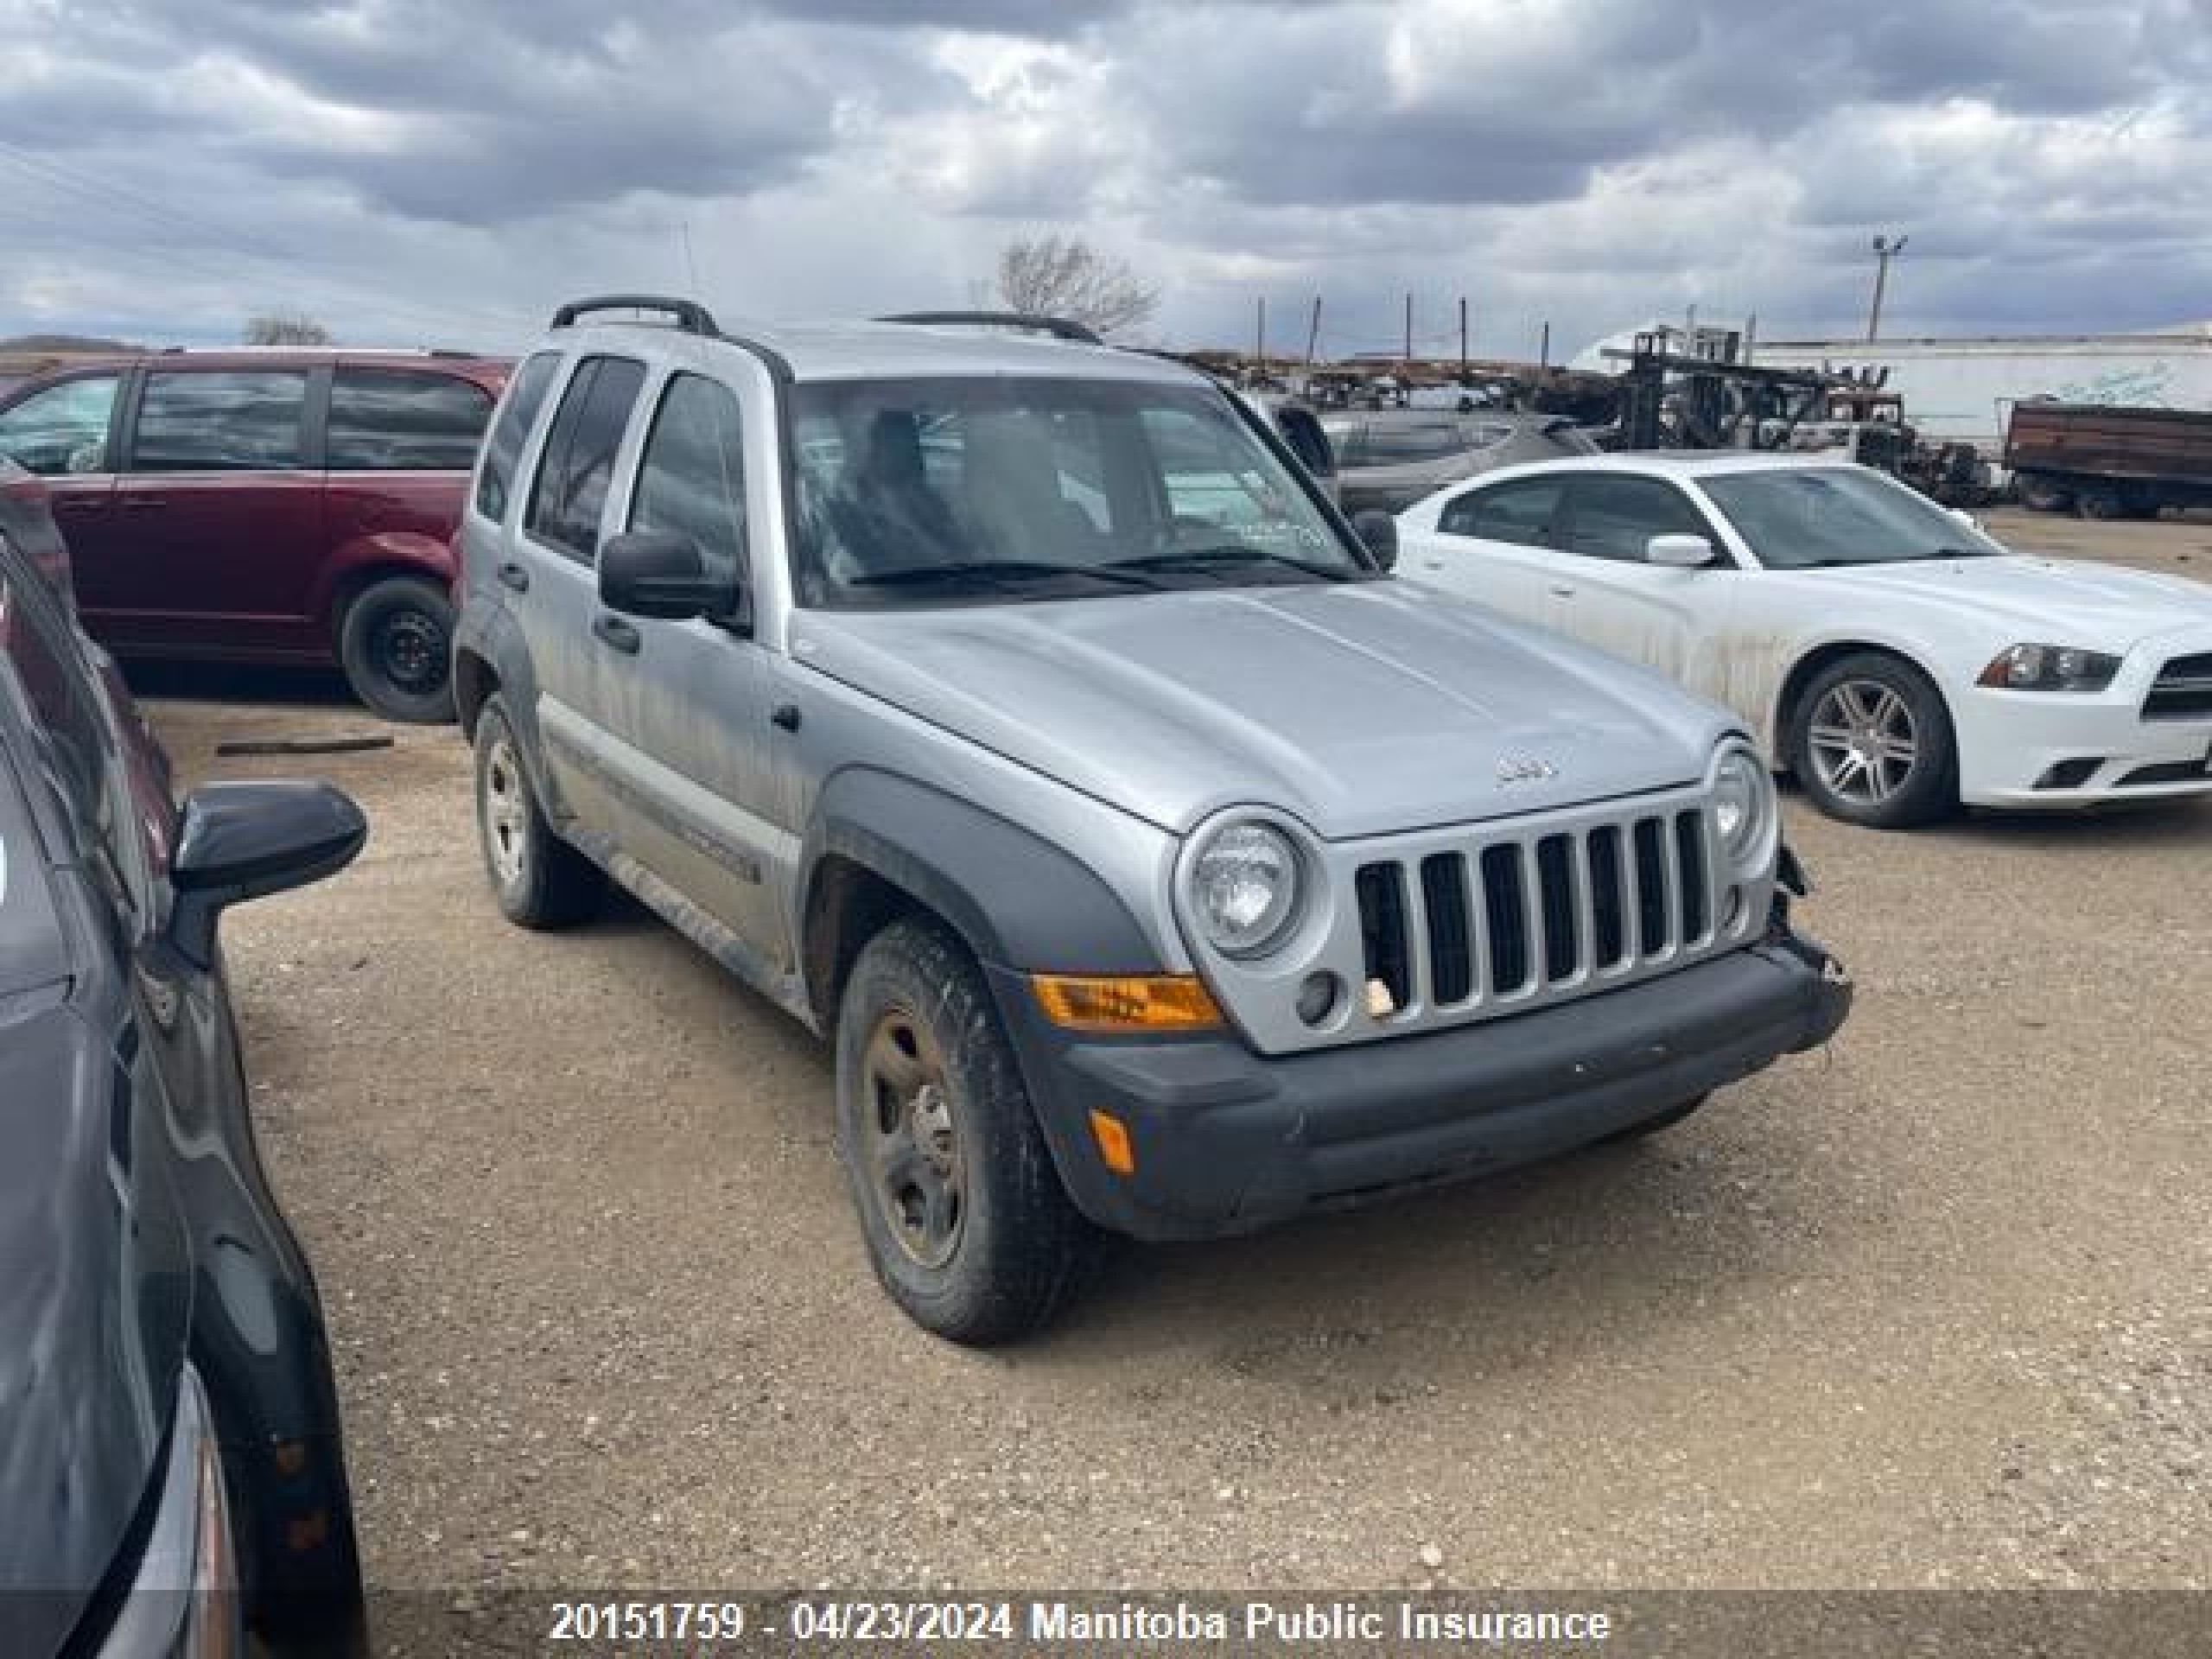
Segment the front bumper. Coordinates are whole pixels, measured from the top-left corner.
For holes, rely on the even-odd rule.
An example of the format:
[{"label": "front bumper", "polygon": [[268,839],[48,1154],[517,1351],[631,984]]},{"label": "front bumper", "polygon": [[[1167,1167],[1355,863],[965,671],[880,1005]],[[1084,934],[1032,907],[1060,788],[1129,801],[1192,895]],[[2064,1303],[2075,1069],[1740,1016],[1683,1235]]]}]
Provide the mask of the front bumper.
[{"label": "front bumper", "polygon": [[[1966,804],[2013,809],[2060,810],[2212,792],[2212,717],[2145,720],[2139,709],[2148,679],[2133,674],[2107,692],[2089,696],[1971,688],[1956,700],[1961,796]],[[2078,772],[2090,760],[2096,764],[2077,779],[2062,767]]]},{"label": "front bumper", "polygon": [[[1311,1209],[1357,1203],[1405,1189],[1503,1169],[1586,1146],[1828,1039],[1848,1014],[1853,987],[1825,950],[1780,925],[1764,943],[1636,985],[1513,1019],[1284,1057],[1259,1056],[1232,1035],[1177,1040],[1083,1039],[1045,1020],[1018,973],[991,970],[1046,1135],[1073,1201],[1101,1226],[1145,1239],[1193,1238],[1249,1230]],[[1135,1168],[1125,1176],[1107,1170],[1088,1128],[1090,1110],[1110,1111],[1128,1130]]]}]

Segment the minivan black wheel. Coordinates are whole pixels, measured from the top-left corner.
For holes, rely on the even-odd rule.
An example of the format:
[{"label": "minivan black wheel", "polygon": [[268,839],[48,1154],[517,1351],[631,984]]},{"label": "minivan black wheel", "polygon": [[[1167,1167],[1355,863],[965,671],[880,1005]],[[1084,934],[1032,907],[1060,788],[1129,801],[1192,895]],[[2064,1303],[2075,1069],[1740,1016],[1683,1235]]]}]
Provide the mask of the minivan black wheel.
[{"label": "minivan black wheel", "polygon": [[474,734],[474,798],[479,836],[486,872],[501,910],[509,920],[531,929],[552,929],[583,919],[597,910],[607,889],[604,872],[552,832],[539,806],[503,703],[495,696],[479,711]]},{"label": "minivan black wheel", "polygon": [[837,1141],[872,1264],[886,1291],[917,1324],[954,1342],[979,1345],[1016,1338],[1045,1325],[1084,1275],[1101,1241],[1066,1197],[1036,1121],[1012,1047],[972,957],[957,940],[934,923],[911,918],[893,924],[868,943],[854,965],[839,1010],[836,1035]]},{"label": "minivan black wheel", "polygon": [[340,622],[339,640],[340,663],[354,694],[371,709],[390,719],[411,723],[442,723],[455,718],[450,677],[452,608],[446,594],[435,582],[419,577],[397,576],[380,580],[365,588],[346,605]]},{"label": "minivan black wheel", "polygon": [[1928,823],[1948,814],[1958,804],[1955,733],[1940,692],[1925,674],[1901,658],[1875,652],[1842,658],[1818,672],[1797,699],[1789,736],[1790,762],[1808,796],[1828,816],[1870,827],[1897,830]]}]

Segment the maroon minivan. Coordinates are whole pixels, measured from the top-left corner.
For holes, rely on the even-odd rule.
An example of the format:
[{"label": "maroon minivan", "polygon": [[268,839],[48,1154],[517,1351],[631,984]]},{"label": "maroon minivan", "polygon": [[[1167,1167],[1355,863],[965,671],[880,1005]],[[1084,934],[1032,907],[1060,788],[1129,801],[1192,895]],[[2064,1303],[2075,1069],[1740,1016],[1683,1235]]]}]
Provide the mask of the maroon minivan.
[{"label": "maroon minivan", "polygon": [[118,655],[340,664],[361,701],[391,718],[427,722],[451,718],[448,655],[453,537],[480,437],[511,365],[506,360],[459,354],[275,349],[168,353],[79,361],[0,393],[0,452],[44,479],[67,547],[78,606],[89,632]]}]

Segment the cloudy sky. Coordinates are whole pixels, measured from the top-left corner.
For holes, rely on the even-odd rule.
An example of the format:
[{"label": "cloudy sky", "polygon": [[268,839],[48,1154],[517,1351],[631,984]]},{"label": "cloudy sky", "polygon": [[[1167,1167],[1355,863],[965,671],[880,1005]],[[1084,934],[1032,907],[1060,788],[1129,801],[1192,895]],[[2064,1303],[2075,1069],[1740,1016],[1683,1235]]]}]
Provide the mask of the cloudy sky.
[{"label": "cloudy sky", "polygon": [[1896,333],[2148,327],[2212,314],[2212,0],[0,0],[0,333],[82,328],[152,340],[228,340],[252,311],[303,309],[350,340],[516,346],[564,296],[610,288],[691,289],[729,315],[820,315],[967,302],[1009,235],[1066,228],[1125,257],[1162,289],[1154,337],[1177,345],[1248,341],[1263,296],[1277,346],[1303,345],[1306,308],[1319,295],[1326,351],[1388,347],[1410,289],[1421,340],[1442,350],[1466,295],[1478,353],[1529,354],[1547,319],[1563,353],[1650,315],[1758,315],[1762,336],[1863,324],[1874,232],[1910,236],[1889,301]]}]

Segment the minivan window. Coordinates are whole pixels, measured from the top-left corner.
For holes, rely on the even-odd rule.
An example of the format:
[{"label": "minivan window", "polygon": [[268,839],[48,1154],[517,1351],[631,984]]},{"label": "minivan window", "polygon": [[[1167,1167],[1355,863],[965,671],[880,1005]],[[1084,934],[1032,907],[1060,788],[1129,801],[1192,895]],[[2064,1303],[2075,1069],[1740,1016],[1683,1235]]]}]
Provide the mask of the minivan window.
[{"label": "minivan window", "polygon": [[301,429],[308,377],[302,371],[156,371],[146,377],[132,447],[130,468],[137,472],[184,472],[289,469],[302,465]]},{"label": "minivan window", "polygon": [[483,387],[458,375],[427,371],[342,367],[335,371],[330,396],[325,462],[328,470],[466,470],[474,461],[476,448],[492,410],[492,397]]},{"label": "minivan window", "polygon": [[615,458],[644,379],[644,365],[627,359],[594,358],[580,364],[565,392],[542,455],[525,523],[529,533],[588,563],[595,558],[602,513],[613,477]]},{"label": "minivan window", "polygon": [[524,446],[551,384],[560,358],[557,352],[542,352],[529,358],[514,376],[496,422],[484,446],[482,465],[474,495],[475,511],[493,520],[505,520],[512,480]]},{"label": "minivan window", "polygon": [[83,377],[41,388],[0,415],[0,450],[29,472],[47,476],[106,473],[109,469],[108,437],[120,375],[101,374]]},{"label": "minivan window", "polygon": [[728,580],[743,569],[746,541],[741,411],[737,397],[721,384],[695,375],[678,374],[670,381],[643,452],[630,517],[631,529],[680,532],[696,542],[709,574]]}]

